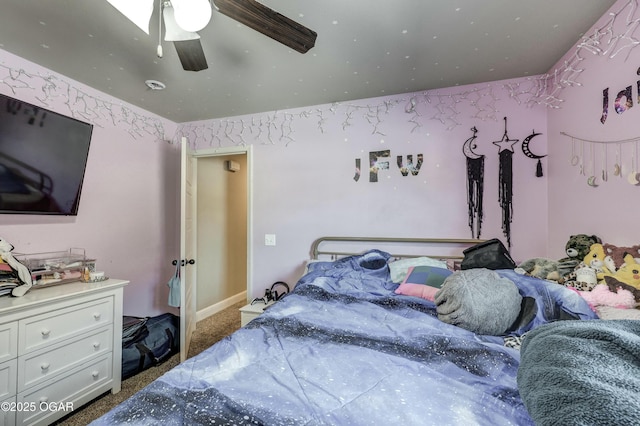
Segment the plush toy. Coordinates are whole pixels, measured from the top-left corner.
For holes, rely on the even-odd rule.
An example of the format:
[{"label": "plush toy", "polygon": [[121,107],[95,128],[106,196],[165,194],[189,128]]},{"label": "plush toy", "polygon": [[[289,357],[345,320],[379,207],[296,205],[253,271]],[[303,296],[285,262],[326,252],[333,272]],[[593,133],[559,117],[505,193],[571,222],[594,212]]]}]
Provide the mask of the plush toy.
[{"label": "plush toy", "polygon": [[626,290],[632,293],[636,301],[640,303],[640,290],[632,286],[619,281],[613,276],[604,276],[604,283],[608,286],[611,291],[616,292],[621,289]]},{"label": "plush toy", "polygon": [[517,272],[523,272],[524,274],[539,278],[561,283],[565,280],[558,271],[558,262],[547,258],[533,258],[525,261],[518,265],[518,268],[522,270]]},{"label": "plush toy", "polygon": [[631,254],[636,260],[636,262],[640,262],[640,245],[636,245],[629,247],[620,247],[610,244],[603,244],[604,251],[605,255],[605,264],[610,272],[614,272],[618,270],[622,265],[625,261],[624,260],[626,254]]},{"label": "plush toy", "polygon": [[32,286],[32,278],[30,272],[26,266],[25,266],[17,260],[15,258],[11,252],[14,247],[7,241],[0,237],[0,257],[4,262],[10,266],[12,270],[16,271],[20,280],[23,284],[17,287],[13,288],[12,293],[13,296],[23,296]]},{"label": "plush toy", "polygon": [[593,311],[598,306],[608,306],[626,309],[631,309],[635,307],[636,303],[635,297],[630,291],[620,288],[615,292],[610,289],[608,285],[602,284],[597,284],[592,291],[577,291],[588,303]]},{"label": "plush toy", "polygon": [[618,281],[634,288],[640,290],[640,265],[631,254],[627,254],[624,258],[624,262],[620,268],[615,272],[605,272],[603,275],[603,279],[607,277],[613,277]]},{"label": "plush toy", "polygon": [[605,257],[606,257],[603,245],[598,243],[592,245],[590,250],[588,254],[584,257],[583,262],[585,266],[590,267],[595,270],[598,281],[602,281],[605,273],[612,274],[605,264]]},{"label": "plush toy", "polygon": [[597,235],[578,234],[576,235],[571,235],[565,247],[565,252],[567,257],[558,260],[558,265],[559,273],[563,276],[565,276],[572,272],[580,263],[589,252],[593,244],[602,243],[601,239]]}]

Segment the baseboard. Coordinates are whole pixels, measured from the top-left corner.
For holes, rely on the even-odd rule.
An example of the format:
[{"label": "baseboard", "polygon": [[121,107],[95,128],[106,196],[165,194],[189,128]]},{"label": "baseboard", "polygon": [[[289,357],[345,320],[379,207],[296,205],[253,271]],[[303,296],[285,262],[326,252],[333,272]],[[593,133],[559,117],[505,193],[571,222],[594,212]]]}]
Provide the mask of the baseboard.
[{"label": "baseboard", "polygon": [[196,312],[196,323],[211,316],[233,305],[242,301],[246,301],[247,295],[247,291],[242,292],[215,304],[203,309]]}]

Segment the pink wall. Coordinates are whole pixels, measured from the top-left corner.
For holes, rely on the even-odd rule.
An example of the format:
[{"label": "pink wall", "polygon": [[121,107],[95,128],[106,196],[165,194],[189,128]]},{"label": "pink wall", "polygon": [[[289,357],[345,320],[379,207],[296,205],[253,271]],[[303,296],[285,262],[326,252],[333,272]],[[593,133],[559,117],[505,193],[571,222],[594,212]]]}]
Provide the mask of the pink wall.
[{"label": "pink wall", "polygon": [[[546,154],[546,108],[538,106],[527,106],[512,97],[515,86],[522,90],[532,87],[530,80],[523,79],[452,88],[428,93],[413,93],[333,105],[322,105],[286,112],[275,112],[186,124],[179,132],[186,134],[199,148],[248,144],[254,145],[253,216],[253,285],[248,292],[254,296],[262,295],[265,288],[278,279],[294,283],[301,272],[313,240],[324,235],[465,238],[470,238],[466,196],[466,162],[461,145],[472,135],[471,126],[478,128],[477,152],[485,155],[484,216],[482,238],[503,237],[501,226],[502,213],[498,204],[498,147],[491,142],[501,140],[504,132],[504,116],[508,116],[508,137],[521,141],[534,130],[543,134],[530,143],[532,151]],[[515,145],[513,176],[512,254],[519,259],[544,255],[546,250],[547,208],[547,177],[535,177],[536,162],[524,156],[520,142]],[[369,182],[368,167],[369,151],[391,150],[391,169],[381,175],[378,183]],[[396,164],[396,156],[424,154],[424,162],[417,176],[402,176]],[[354,181],[355,158],[361,158],[363,171],[359,181]],[[264,246],[264,234],[277,234],[277,246]],[[546,158],[542,165],[546,173]]]},{"label": "pink wall", "polygon": [[[179,149],[161,139],[160,128],[169,136],[175,132],[175,124],[117,100],[0,50],[0,79],[11,70],[23,70],[27,73],[19,75],[14,93],[6,84],[0,85],[1,93],[68,115],[76,114],[76,118],[83,119],[79,114],[83,111],[98,113],[92,119],[94,127],[78,216],[73,217],[34,216],[30,215],[0,215],[0,235],[15,246],[14,252],[33,253],[66,250],[72,247],[85,248],[87,256],[97,258],[96,267],[111,277],[131,280],[124,293],[124,313],[130,315],[149,315],[169,311],[167,304],[167,282],[174,270],[169,261],[178,255],[177,235],[178,211]],[[82,104],[66,106],[64,93],[68,88],[72,94],[82,95]],[[112,104],[116,125],[104,108],[97,106],[94,100]],[[40,76],[50,76],[58,89],[53,88]],[[41,100],[45,92],[53,95],[44,104]],[[126,120],[117,114],[124,109],[129,113]],[[139,129],[137,133],[129,132],[135,127]],[[158,126],[150,129],[142,124]]]},{"label": "pink wall", "polygon": [[[572,141],[559,133],[563,131],[587,139],[613,141],[638,137],[640,105],[618,115],[612,109],[616,93],[631,85],[636,104],[639,48],[628,46],[630,39],[616,39],[621,51],[586,53],[583,49],[575,68],[584,70],[570,77],[580,83],[556,92],[559,109],[548,109],[535,93],[541,76],[335,104],[184,124],[178,130],[188,136],[197,148],[250,144],[254,146],[253,215],[253,266],[249,297],[261,295],[265,287],[277,280],[296,282],[313,240],[322,235],[350,235],[442,237],[470,237],[467,212],[465,159],[460,148],[474,126],[478,128],[477,152],[486,156],[483,238],[503,237],[498,202],[498,148],[491,142],[501,140],[504,130],[503,116],[508,116],[508,137],[522,140],[534,130],[541,133],[530,145],[535,153],[550,155],[542,160],[544,177],[535,177],[535,161],[524,156],[520,142],[514,146],[512,253],[517,260],[538,256],[561,257],[569,234],[591,232],[620,245],[638,243],[631,225],[637,216],[638,188],[610,175],[609,181],[594,189],[569,163]],[[178,166],[176,146],[160,141],[155,135],[145,134],[132,138],[128,123],[105,121],[95,128],[79,216],[75,218],[26,217],[6,215],[0,216],[0,234],[23,252],[49,251],[81,246],[98,259],[98,267],[111,276],[132,280],[125,294],[125,313],[143,316],[166,310],[166,283],[173,269],[169,263],[177,254],[177,206]],[[391,169],[376,183],[368,182],[368,152],[391,150]],[[424,154],[424,163],[418,175],[402,177],[395,164],[395,156]],[[47,75],[47,71],[0,50],[0,60],[14,68]],[[602,110],[602,89],[610,87],[610,111],[605,125],[599,121]],[[619,14],[609,34],[624,34],[628,9]],[[143,116],[161,122],[165,135],[174,135],[175,124],[132,108]],[[15,96],[33,103],[36,90],[18,90]],[[353,180],[356,157],[362,160],[363,174],[358,182]],[[630,173],[630,150],[624,147],[623,173]],[[277,246],[263,246],[266,233],[277,235]],[[618,12],[634,2],[621,0],[610,11]],[[58,112],[69,113],[61,99],[52,105]],[[605,14],[597,26],[605,28],[612,15]],[[558,64],[558,69],[577,52],[573,49]],[[108,98],[101,93],[85,88],[92,97]],[[0,85],[1,93],[12,94],[6,86]]]},{"label": "pink wall", "polygon": [[[563,69],[565,62],[572,61],[581,72],[573,74],[572,79],[580,84],[563,89],[558,95],[563,99],[561,108],[550,110],[548,116],[549,156],[549,177],[553,185],[549,185],[549,253],[556,257],[561,255],[567,235],[578,233],[596,234],[606,242],[622,246],[627,246],[640,243],[640,234],[636,227],[640,205],[640,187],[628,183],[627,176],[632,170],[633,151],[640,142],[620,144],[623,170],[622,177],[613,176],[617,141],[640,138],[640,108],[638,94],[640,55],[640,46],[632,44],[639,35],[637,27],[640,12],[633,7],[634,1],[620,0],[603,17],[584,35],[588,38],[566,54],[554,69]],[[583,162],[586,168],[585,175],[579,174],[579,167],[571,166],[572,148],[572,138],[560,135],[561,131],[582,139],[610,142],[606,144],[584,143]],[[617,93],[631,85],[633,107],[620,114],[615,112],[614,103]],[[603,91],[609,87],[609,114],[603,125],[600,120],[603,108]],[[598,187],[588,186],[587,179],[592,173],[592,148],[596,159],[595,167]],[[605,149],[607,156],[606,169],[610,178],[605,182],[601,181],[602,165]],[[578,155],[582,142],[575,141],[575,151]],[[575,63],[576,55],[583,59]]]}]

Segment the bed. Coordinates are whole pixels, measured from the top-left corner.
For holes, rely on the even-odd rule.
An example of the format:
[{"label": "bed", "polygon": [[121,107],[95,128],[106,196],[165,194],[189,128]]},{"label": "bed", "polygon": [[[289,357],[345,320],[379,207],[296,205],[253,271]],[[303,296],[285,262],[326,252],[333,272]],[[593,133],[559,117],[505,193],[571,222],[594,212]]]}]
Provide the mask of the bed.
[{"label": "bed", "polygon": [[[501,335],[479,334],[439,320],[436,302],[427,298],[396,293],[416,268],[425,265],[433,270],[451,270],[460,258],[460,248],[474,244],[477,240],[428,239],[399,239],[413,252],[395,255],[386,250],[387,239],[364,240],[371,248],[364,251],[335,250],[331,252],[317,249],[320,243],[314,241],[311,261],[294,289],[237,332],[176,367],[97,420],[94,425],[130,424],[135,425],[229,424],[244,425],[370,425],[391,424],[530,425],[535,424],[518,390],[519,348],[507,343],[534,329],[556,323],[584,323],[598,321],[597,316],[575,292],[544,280],[518,274],[511,270],[491,271],[540,296],[535,321],[529,320]],[[416,246],[447,246],[441,253],[419,256]],[[347,239],[340,241],[350,246],[355,240]]]}]

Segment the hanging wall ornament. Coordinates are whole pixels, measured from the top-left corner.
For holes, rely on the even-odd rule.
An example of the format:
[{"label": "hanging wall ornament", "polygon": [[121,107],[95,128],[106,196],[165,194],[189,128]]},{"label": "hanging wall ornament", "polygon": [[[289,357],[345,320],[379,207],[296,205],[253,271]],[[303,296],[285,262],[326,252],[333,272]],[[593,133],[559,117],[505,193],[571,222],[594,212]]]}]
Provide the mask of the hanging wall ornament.
[{"label": "hanging wall ornament", "polygon": [[596,162],[594,146],[593,144],[590,144],[590,154],[591,174],[587,180],[588,185],[592,187],[598,187],[599,185],[597,182],[597,180],[595,168]]},{"label": "hanging wall ornament", "polygon": [[504,117],[505,129],[502,139],[499,141],[494,141],[493,144],[499,147],[499,202],[502,209],[502,225],[503,233],[507,240],[507,244],[510,249],[511,245],[510,236],[511,238],[510,228],[513,213],[512,204],[513,190],[512,192],[513,184],[512,158],[514,151],[513,147],[520,139],[509,139],[507,129],[507,117]]},{"label": "hanging wall ornament", "polygon": [[464,142],[462,150],[466,158],[467,172],[467,183],[469,226],[471,230],[472,238],[480,238],[483,215],[483,195],[484,173],[484,155],[478,154],[472,150],[476,147],[475,141],[477,132],[476,126],[471,128],[473,135]]},{"label": "hanging wall ornament", "polygon": [[539,159],[546,157],[546,155],[537,155],[531,152],[529,145],[532,139],[542,133],[536,133],[534,129],[531,134],[524,139],[522,143],[522,151],[528,158],[537,159],[536,173],[536,177],[542,177],[543,175],[541,160]]}]

